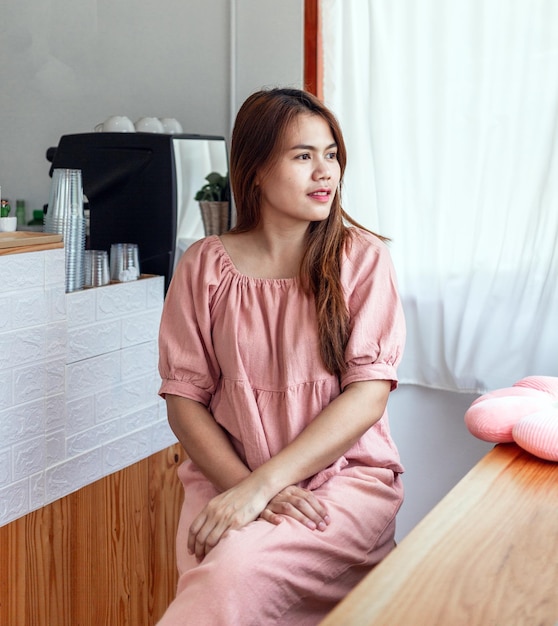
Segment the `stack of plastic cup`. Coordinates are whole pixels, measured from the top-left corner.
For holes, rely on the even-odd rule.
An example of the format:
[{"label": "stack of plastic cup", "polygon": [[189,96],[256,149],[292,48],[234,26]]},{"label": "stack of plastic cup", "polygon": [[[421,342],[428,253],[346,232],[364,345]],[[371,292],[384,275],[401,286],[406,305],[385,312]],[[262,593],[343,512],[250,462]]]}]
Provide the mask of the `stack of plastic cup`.
[{"label": "stack of plastic cup", "polygon": [[44,218],[44,232],[62,234],[65,250],[66,286],[66,292],[72,292],[83,288],[84,282],[85,220],[83,209],[83,194],[81,170],[69,169],[54,169],[47,212]]},{"label": "stack of plastic cup", "polygon": [[85,287],[96,287],[106,285],[110,283],[108,256],[108,252],[104,250],[85,250],[84,273],[85,273],[84,280]]},{"label": "stack of plastic cup", "polygon": [[123,243],[111,244],[110,259],[110,275],[112,280],[123,282],[139,279],[140,275],[139,254],[138,244]]}]

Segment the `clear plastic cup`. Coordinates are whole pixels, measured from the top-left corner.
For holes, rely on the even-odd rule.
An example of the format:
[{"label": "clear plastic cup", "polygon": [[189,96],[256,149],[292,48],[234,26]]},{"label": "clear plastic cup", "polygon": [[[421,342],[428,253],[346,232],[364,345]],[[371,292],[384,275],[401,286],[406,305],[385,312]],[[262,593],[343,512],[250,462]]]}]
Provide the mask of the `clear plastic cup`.
[{"label": "clear plastic cup", "polygon": [[83,212],[83,199],[82,176],[81,170],[56,168],[53,173],[48,206],[44,219],[44,232],[61,234],[64,240],[66,275],[66,292],[72,292],[83,288],[84,284],[85,219]]},{"label": "clear plastic cup", "polygon": [[55,168],[53,172],[47,211],[47,217],[50,219],[65,219],[71,216],[83,217],[83,199],[82,172],[78,169],[73,169]]},{"label": "clear plastic cup", "polygon": [[85,250],[85,287],[96,287],[109,284],[110,280],[108,252],[104,250]]},{"label": "clear plastic cup", "polygon": [[111,280],[122,282],[137,280],[140,276],[139,252],[137,244],[123,243],[111,244],[110,257],[110,276]]}]

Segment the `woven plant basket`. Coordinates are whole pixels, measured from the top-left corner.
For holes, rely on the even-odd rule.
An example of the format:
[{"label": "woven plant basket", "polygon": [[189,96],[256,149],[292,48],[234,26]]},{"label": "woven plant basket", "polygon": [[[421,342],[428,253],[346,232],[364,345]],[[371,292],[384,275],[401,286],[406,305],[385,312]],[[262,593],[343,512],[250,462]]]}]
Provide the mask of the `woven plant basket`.
[{"label": "woven plant basket", "polygon": [[219,235],[225,232],[229,229],[229,202],[203,201],[199,202],[201,212],[205,235]]}]

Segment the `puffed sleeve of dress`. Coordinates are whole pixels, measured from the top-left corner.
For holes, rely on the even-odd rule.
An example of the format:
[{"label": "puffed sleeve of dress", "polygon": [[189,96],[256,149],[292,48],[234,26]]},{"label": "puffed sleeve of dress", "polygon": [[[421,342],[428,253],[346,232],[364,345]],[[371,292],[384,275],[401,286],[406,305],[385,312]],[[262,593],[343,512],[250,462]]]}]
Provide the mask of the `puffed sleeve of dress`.
[{"label": "puffed sleeve of dress", "polygon": [[165,299],[159,333],[159,371],[162,381],[159,393],[163,398],[167,393],[191,399],[208,406],[220,376],[220,370],[212,344],[210,311],[212,297],[219,283],[220,265],[215,258],[204,253],[205,241],[201,240],[192,245],[182,256],[175,271]]},{"label": "puffed sleeve of dress", "polygon": [[368,232],[352,228],[352,234],[341,271],[341,278],[350,317],[350,335],[346,350],[347,369],[341,380],[342,389],[353,382],[368,380],[390,380],[392,391],[397,385],[397,367],[402,357],[406,333],[404,315],[398,292],[395,273],[388,247],[378,238]]}]

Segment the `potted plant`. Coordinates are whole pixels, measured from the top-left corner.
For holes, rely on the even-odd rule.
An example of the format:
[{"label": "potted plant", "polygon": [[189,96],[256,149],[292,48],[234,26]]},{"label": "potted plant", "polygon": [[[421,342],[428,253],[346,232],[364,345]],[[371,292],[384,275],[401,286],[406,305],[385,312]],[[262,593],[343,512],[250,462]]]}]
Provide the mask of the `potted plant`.
[{"label": "potted plant", "polygon": [[10,215],[11,208],[9,202],[6,200],[0,200],[0,232],[12,232],[16,230],[17,222],[17,217]]},{"label": "potted plant", "polygon": [[229,229],[230,207],[230,191],[228,174],[222,175],[217,172],[212,172],[205,177],[206,182],[197,192],[194,199],[199,202],[205,234],[206,236],[214,234],[219,235]]}]

